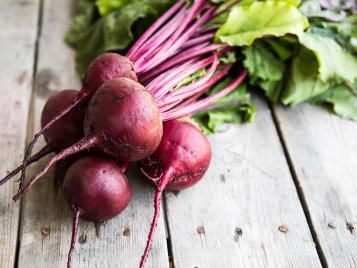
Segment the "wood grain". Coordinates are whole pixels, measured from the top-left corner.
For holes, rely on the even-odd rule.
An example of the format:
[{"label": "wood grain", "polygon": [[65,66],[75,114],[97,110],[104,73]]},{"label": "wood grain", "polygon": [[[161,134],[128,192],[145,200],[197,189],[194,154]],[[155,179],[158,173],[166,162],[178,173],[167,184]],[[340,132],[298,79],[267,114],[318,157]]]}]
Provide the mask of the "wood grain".
[{"label": "wood grain", "polygon": [[[151,187],[143,184],[138,174],[132,171],[129,175],[131,180],[134,193],[133,199],[129,207],[120,215],[104,224],[100,228],[100,237],[96,237],[96,229],[93,223],[81,221],[77,246],[73,258],[73,267],[134,267],[138,266],[146,241],[150,225],[150,221],[153,210],[152,206],[153,192]],[[72,217],[61,191],[55,187],[54,176],[55,170],[51,171],[25,196],[22,218],[22,229],[18,267],[65,267],[70,243]],[[34,102],[32,109],[34,129],[38,129],[41,111],[45,101],[54,91],[63,88],[79,88],[80,84],[74,70],[74,54],[63,42],[64,36],[69,27],[73,11],[74,1],[68,0],[63,1],[45,0],[43,10],[43,21],[38,59],[38,71],[36,75],[36,84]],[[168,258],[163,217],[161,217],[151,255],[147,267],[168,267]],[[42,161],[29,171],[29,177],[45,163]],[[56,173],[64,173],[64,169]]]},{"label": "wood grain", "polygon": [[304,198],[326,262],[329,267],[357,267],[357,179],[357,123],[342,119],[329,113],[324,109],[306,104],[292,109],[277,107],[276,114],[283,137],[301,190]]},{"label": "wood grain", "polygon": [[257,116],[253,124],[235,125],[227,126],[222,132],[210,137],[213,150],[213,161],[208,172],[200,183],[192,188],[176,193],[166,193],[168,224],[172,246],[174,264],[176,268],[197,267],[202,268],[225,267],[320,267],[320,263],[293,181],[268,108],[260,99],[255,99],[257,106]]},{"label": "wood grain", "polygon": [[[0,23],[1,27],[0,36],[0,107],[0,146],[1,150],[0,157],[0,176],[2,177],[10,170],[17,166],[23,154],[26,136],[27,125],[32,86],[35,47],[37,32],[37,28],[39,1],[35,0],[22,1],[18,0],[2,0],[0,3]],[[17,189],[17,183],[10,182],[0,187],[0,267],[5,268],[14,267],[19,223],[19,203],[12,202],[12,196]]]}]

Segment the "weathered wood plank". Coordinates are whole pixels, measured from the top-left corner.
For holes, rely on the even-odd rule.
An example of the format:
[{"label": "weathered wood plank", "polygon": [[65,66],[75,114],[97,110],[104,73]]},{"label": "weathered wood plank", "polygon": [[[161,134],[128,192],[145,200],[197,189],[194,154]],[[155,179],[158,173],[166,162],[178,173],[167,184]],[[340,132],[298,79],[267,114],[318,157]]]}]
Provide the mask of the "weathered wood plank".
[{"label": "weathered wood plank", "polygon": [[302,105],[293,109],[289,109],[280,107],[276,108],[276,114],[283,137],[300,186],[308,208],[317,237],[325,258],[329,267],[357,267],[357,180],[357,123],[339,118],[318,107],[314,107],[310,105]]},{"label": "weathered wood plank", "polygon": [[[128,175],[131,179],[134,195],[131,205],[120,215],[104,224],[101,228],[100,238],[96,238],[94,224],[86,222],[80,223],[79,240],[73,258],[73,267],[134,267],[138,266],[145,244],[150,226],[149,221],[152,214],[152,207],[153,191],[139,180],[137,180],[138,174],[132,172]],[[65,267],[71,234],[71,213],[64,201],[61,190],[57,191],[54,186],[54,172],[52,171],[26,195],[22,215],[22,237],[20,247],[19,267]],[[63,42],[63,37],[68,29],[73,11],[73,5],[75,1],[67,0],[63,1],[45,0],[43,11],[43,21],[38,61],[38,72],[36,78],[35,96],[33,110],[33,123],[36,129],[39,128],[40,114],[45,101],[54,90],[71,87],[78,88],[80,84],[74,71],[73,53]],[[168,257],[165,232],[163,220],[161,219],[158,230],[158,236],[155,242],[150,260],[147,267],[168,267]],[[29,172],[29,176],[39,169],[38,165]]]},{"label": "weathered wood plank", "polygon": [[320,263],[291,175],[268,108],[260,99],[256,99],[257,107],[257,116],[254,124],[230,125],[222,132],[210,137],[213,150],[213,159],[210,169],[202,181],[193,188],[182,191],[178,194],[170,193],[166,194],[168,224],[172,243],[173,259],[176,268],[197,267],[203,268],[218,267],[321,267]]},{"label": "weathered wood plank", "polygon": [[[31,97],[35,47],[37,31],[37,25],[39,4],[39,0],[18,1],[20,0],[2,0],[0,3],[0,23],[1,27],[0,36],[0,117],[0,146],[1,150],[0,157],[0,176],[3,177],[6,173],[17,165],[23,154],[26,136],[29,106]],[[0,187],[0,268],[14,267],[18,232],[19,216],[19,203],[12,202],[12,196],[17,189],[17,183],[10,182]]]}]

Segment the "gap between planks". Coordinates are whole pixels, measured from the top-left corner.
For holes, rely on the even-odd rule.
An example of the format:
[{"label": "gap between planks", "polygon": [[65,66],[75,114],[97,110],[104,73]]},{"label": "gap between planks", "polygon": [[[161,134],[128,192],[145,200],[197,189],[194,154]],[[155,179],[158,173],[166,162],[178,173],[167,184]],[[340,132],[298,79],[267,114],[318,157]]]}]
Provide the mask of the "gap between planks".
[{"label": "gap between planks", "polygon": [[297,192],[299,200],[303,209],[313,240],[316,246],[317,253],[322,267],[326,268],[328,267],[327,260],[317,236],[317,233],[314,227],[312,222],[311,215],[303,190],[301,186],[290,155],[287,146],[286,142],[282,133],[279,120],[276,114],[276,111],[274,106],[271,102],[266,99],[268,104],[271,111],[271,115],[282,147],[284,152],[285,157],[287,161],[290,172]]}]

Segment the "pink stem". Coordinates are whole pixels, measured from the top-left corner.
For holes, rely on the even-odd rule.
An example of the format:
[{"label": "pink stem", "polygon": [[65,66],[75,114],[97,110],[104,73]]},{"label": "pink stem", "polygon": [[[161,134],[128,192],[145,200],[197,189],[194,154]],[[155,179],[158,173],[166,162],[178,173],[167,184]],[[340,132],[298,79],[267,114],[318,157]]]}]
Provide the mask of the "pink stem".
[{"label": "pink stem", "polygon": [[232,66],[232,64],[229,64],[226,66],[215,76],[207,83],[206,83],[196,95],[182,102],[182,99],[179,101],[174,102],[168,101],[160,105],[159,104],[160,112],[164,112],[174,107],[181,102],[183,103],[178,107],[183,107],[187,104],[194,102],[197,98],[203,94],[211,87],[215,84],[228,73]]},{"label": "pink stem", "polygon": [[144,82],[143,84],[147,89],[153,93],[154,93],[168,82],[174,77],[188,69],[188,68],[194,64],[197,64],[197,61],[193,60],[191,60],[181,65],[171,69],[163,73],[157,77],[153,80],[147,85]]},{"label": "pink stem", "polygon": [[165,98],[161,99],[157,102],[159,106],[167,101],[171,102],[175,102],[179,100],[182,100],[191,96],[201,91],[202,87],[202,86],[206,86],[206,84],[212,77],[217,69],[217,68],[219,64],[218,54],[214,52],[214,59],[211,67],[207,73],[197,81],[190,84],[186,86],[184,86],[172,92],[165,96]]},{"label": "pink stem", "polygon": [[[208,19],[208,15],[211,16],[211,14],[207,14],[207,12],[192,26],[184,32],[186,28],[205,7],[206,6],[205,1],[201,0],[197,0],[190,9],[189,13],[178,29],[174,33],[165,43],[152,59],[151,58],[150,63],[143,65],[144,66],[136,71],[140,73],[145,72],[154,67],[157,66],[169,57],[173,55],[176,51],[182,44],[185,41],[195,32],[197,28],[203,24]],[[165,53],[161,52],[165,50]]]},{"label": "pink stem", "polygon": [[204,35],[200,35],[199,37],[193,38],[189,40],[183,45],[182,45],[181,49],[184,49],[201,44],[208,41],[211,41],[215,35],[215,33],[208,33]]},{"label": "pink stem", "polygon": [[174,66],[193,58],[194,57],[206,54],[215,50],[226,47],[226,45],[222,44],[211,44],[213,45],[206,46],[200,45],[181,52],[166,61],[161,65],[151,70],[143,76],[141,81],[145,81]]},{"label": "pink stem", "polygon": [[184,107],[177,108],[173,110],[162,113],[162,117],[163,121],[167,121],[184,116],[185,115],[197,112],[202,110],[210,106],[212,103],[228,94],[237,88],[245,78],[247,75],[247,71],[243,70],[237,79],[235,80],[229,85],[225,88],[214,94],[199,101],[195,103],[193,103]]},{"label": "pink stem", "polygon": [[185,4],[185,0],[181,0],[172,7],[154,23],[146,31],[135,43],[131,48],[127,54],[127,57],[134,62],[136,60],[133,60],[137,51],[146,41],[156,30],[160,27],[175,13]]},{"label": "pink stem", "polygon": [[172,177],[174,172],[172,168],[168,168],[163,174],[157,187],[154,200],[154,214],[147,242],[140,264],[139,268],[144,268],[146,262],[149,254],[152,243],[155,230],[157,226],[158,221],[160,212],[160,208],[161,198],[163,192],[167,184],[168,184]]},{"label": "pink stem", "polygon": [[158,100],[171,90],[173,89],[173,87],[186,78],[203,68],[204,68],[210,64],[214,61],[214,56],[212,56],[196,64],[194,64],[175,77],[170,83],[166,83],[163,87],[159,88],[159,90],[155,91],[154,96],[154,100]]},{"label": "pink stem", "polygon": [[185,10],[183,9],[169,22],[149,39],[142,47],[133,59],[135,63],[135,69],[139,71],[143,64],[151,60],[152,56],[156,51],[161,50],[162,44],[166,41],[169,36],[171,36],[181,23],[182,18],[184,18],[184,14]]}]

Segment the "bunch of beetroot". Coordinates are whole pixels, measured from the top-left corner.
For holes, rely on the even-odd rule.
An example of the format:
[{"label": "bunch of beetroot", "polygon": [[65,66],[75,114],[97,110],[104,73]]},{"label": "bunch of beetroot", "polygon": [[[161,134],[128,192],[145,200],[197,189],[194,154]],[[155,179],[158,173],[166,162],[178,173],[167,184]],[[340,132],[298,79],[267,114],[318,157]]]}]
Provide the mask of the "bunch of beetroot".
[{"label": "bunch of beetroot", "polygon": [[[70,90],[63,90],[50,98],[43,109],[41,121],[42,127],[27,148],[23,162],[0,182],[2,184],[21,171],[20,186],[14,200],[19,199],[58,161],[71,157],[73,162],[66,174],[62,184],[65,197],[73,211],[73,235],[68,261],[70,267],[72,252],[75,244],[79,218],[100,222],[118,215],[130,202],[132,192],[125,173],[129,162],[137,162],[142,174],[156,186],[154,205],[155,210],[148,241],[139,267],[144,267],[151,245],[159,214],[161,194],[165,189],[176,190],[187,188],[200,180],[208,168],[211,158],[211,149],[208,140],[190,120],[178,119],[210,107],[213,102],[236,89],[246,76],[246,72],[242,71],[232,83],[209,97],[202,97],[207,90],[221,80],[232,67],[232,63],[225,63],[219,60],[230,52],[230,48],[226,45],[212,43],[215,27],[203,27],[217,15],[216,7],[203,0],[196,0],[189,6],[182,0],[177,3],[152,25],[136,42],[125,56],[114,53],[107,53],[100,55],[89,65],[80,91]],[[41,170],[24,186],[24,180],[26,167],[49,153],[56,153]],[[36,154],[31,156],[33,146],[42,134],[48,144]],[[205,68],[205,74],[187,84],[182,81]]]}]

